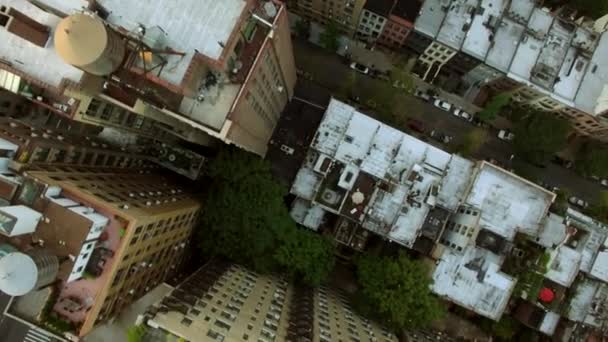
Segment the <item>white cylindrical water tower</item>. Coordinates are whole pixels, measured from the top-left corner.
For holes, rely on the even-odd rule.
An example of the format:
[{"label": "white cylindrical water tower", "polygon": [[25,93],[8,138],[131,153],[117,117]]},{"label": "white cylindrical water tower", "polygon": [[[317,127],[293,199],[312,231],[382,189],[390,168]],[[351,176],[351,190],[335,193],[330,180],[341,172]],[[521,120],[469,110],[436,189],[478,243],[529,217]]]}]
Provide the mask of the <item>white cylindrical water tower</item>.
[{"label": "white cylindrical water tower", "polygon": [[45,253],[41,251],[35,251],[29,255],[21,252],[9,244],[0,244],[0,291],[12,296],[21,296],[26,294],[33,290],[49,284],[55,280],[58,270],[58,261],[56,257]]}]

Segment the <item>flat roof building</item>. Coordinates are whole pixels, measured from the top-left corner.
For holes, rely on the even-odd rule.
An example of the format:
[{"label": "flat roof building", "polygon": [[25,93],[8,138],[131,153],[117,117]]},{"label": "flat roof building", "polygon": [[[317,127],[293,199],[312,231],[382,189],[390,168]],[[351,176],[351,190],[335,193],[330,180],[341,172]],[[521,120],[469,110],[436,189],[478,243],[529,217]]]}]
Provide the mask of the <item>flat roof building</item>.
[{"label": "flat roof building", "polygon": [[146,335],[159,335],[180,338],[191,341],[205,340],[214,341],[290,341],[301,340],[327,342],[341,339],[358,340],[398,341],[392,332],[370,320],[355,313],[344,295],[339,292],[323,286],[318,288],[308,288],[291,283],[279,275],[264,275],[255,273],[242,266],[215,261],[204,266],[175,288],[163,299],[148,309],[141,319],[146,325]]},{"label": "flat roof building", "polygon": [[[351,106],[332,99],[309,148],[309,152],[291,188],[291,193],[297,196],[291,214],[297,222],[316,230],[330,222],[336,222],[336,240],[352,247],[359,246],[343,239],[344,226],[353,231],[360,227],[407,248],[423,249],[437,260],[432,288],[434,292],[481,315],[497,320],[501,317],[513,292],[516,279],[500,271],[505,257],[510,252],[516,233],[534,237],[541,231],[550,206],[555,198],[554,194],[505,170],[486,162],[474,162],[444,151],[388,126],[361,113]],[[338,220],[332,220],[329,216],[339,216]],[[421,248],[430,243],[434,247]]]},{"label": "flat roof building", "polygon": [[[41,7],[24,1],[6,0],[3,4],[6,27],[0,31],[8,43],[0,51],[5,62],[0,67],[0,87],[21,95],[73,119],[99,125],[129,129],[155,136],[154,130],[167,132],[187,141],[208,145],[215,138],[262,155],[282,109],[292,96],[296,78],[286,10],[281,2],[248,0],[171,2],[160,5],[146,5],[110,0],[94,1],[72,1],[59,4],[55,1],[40,1]],[[34,36],[26,32],[38,32]]]},{"label": "flat roof building", "polygon": [[[576,129],[586,135],[606,138],[606,131],[608,107],[604,88],[608,86],[608,79],[604,71],[608,66],[601,58],[606,54],[608,45],[608,34],[595,29],[593,23],[582,19],[576,21],[559,11],[554,13],[530,0],[516,0],[512,1],[494,0],[471,1],[467,0],[426,0],[415,23],[415,31],[431,39],[443,49],[459,52],[453,55],[473,57],[478,66],[463,77],[470,86],[487,84],[490,88],[499,83],[496,78],[503,76],[511,81],[515,101],[542,110],[555,112],[559,115],[574,121]],[[429,77],[434,78],[446,62],[431,58],[435,51],[424,51],[425,58],[420,57],[428,69],[434,69]]]}]

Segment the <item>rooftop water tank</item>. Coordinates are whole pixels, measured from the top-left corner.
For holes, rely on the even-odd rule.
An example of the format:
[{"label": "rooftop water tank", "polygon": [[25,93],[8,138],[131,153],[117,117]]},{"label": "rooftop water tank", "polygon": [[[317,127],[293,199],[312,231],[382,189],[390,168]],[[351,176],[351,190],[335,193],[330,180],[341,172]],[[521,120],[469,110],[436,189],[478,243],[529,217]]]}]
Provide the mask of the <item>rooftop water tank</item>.
[{"label": "rooftop water tank", "polygon": [[123,62],[125,55],[125,41],[99,18],[92,15],[79,13],[66,17],[58,24],[54,35],[54,39],[57,52],[64,61],[81,69],[86,72],[94,75],[103,76],[110,74],[120,67]]},{"label": "rooftop water tank", "polygon": [[21,296],[26,294],[33,290],[49,284],[55,280],[58,270],[58,261],[56,257],[45,253],[41,251],[37,251],[30,255],[20,252],[12,246],[7,244],[2,244],[0,247],[0,291],[12,296]]}]

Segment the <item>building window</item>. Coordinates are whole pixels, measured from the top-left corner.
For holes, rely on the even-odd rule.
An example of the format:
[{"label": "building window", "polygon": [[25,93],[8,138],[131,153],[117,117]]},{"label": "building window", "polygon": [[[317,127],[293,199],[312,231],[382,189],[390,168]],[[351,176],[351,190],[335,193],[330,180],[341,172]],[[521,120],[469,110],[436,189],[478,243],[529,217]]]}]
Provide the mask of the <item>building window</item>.
[{"label": "building window", "polygon": [[191,325],[193,321],[187,318],[183,318],[180,323],[185,326],[189,326]]}]

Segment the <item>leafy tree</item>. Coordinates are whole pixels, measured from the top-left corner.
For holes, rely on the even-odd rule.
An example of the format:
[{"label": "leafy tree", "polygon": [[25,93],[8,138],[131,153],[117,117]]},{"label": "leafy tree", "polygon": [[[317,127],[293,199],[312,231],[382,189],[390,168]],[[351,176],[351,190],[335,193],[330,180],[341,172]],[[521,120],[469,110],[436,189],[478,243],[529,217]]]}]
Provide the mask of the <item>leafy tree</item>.
[{"label": "leafy tree", "polygon": [[595,175],[599,177],[608,177],[608,148],[604,145],[598,142],[589,141],[583,144],[577,156],[576,167],[581,173],[588,175]]},{"label": "leafy tree", "polygon": [[332,242],[328,239],[320,236],[310,231],[302,230],[297,229],[293,231],[283,245],[279,247],[276,253],[276,258],[279,264],[285,266],[289,275],[296,279],[301,279],[306,283],[312,285],[319,285],[323,280],[327,278],[334,265],[334,247]]},{"label": "leafy tree", "polygon": [[332,52],[336,52],[339,47],[339,31],[336,23],[332,19],[325,28],[324,32],[320,33],[320,44],[326,49]]},{"label": "leafy tree", "polygon": [[545,112],[532,112],[527,113],[522,120],[517,123],[514,129],[515,138],[514,141],[514,146],[519,155],[529,162],[536,164],[542,164],[546,163],[554,153],[564,148],[567,143],[567,138],[570,132],[570,126],[568,122],[562,119],[558,118],[553,114]]},{"label": "leafy tree", "polygon": [[575,1],[568,2],[568,5],[578,10],[583,14],[592,18],[596,19],[608,13],[608,0],[577,0]]},{"label": "leafy tree", "polygon": [[[301,232],[291,217],[283,202],[287,190],[272,178],[269,163],[254,155],[235,148],[224,148],[208,167],[209,186],[205,200],[204,213],[201,222],[203,228],[199,232],[199,245],[206,254],[223,256],[238,263],[247,265],[260,272],[283,270],[290,274],[299,276],[305,281],[311,280],[311,285],[322,281],[333,264],[333,251],[320,236],[309,232]],[[312,251],[307,254],[301,250],[309,247]]]},{"label": "leafy tree", "polygon": [[297,36],[305,40],[308,40],[310,36],[310,24],[311,23],[306,20],[299,18],[301,19],[298,19],[295,25],[294,29]]},{"label": "leafy tree", "polygon": [[601,221],[608,221],[608,191],[601,191],[599,195],[599,199],[596,205],[594,205],[591,209],[591,214]]},{"label": "leafy tree", "polygon": [[397,86],[403,89],[408,93],[412,93],[415,89],[414,81],[413,81],[411,73],[405,69],[405,66],[398,66],[392,70],[391,75],[391,80],[392,84]]},{"label": "leafy tree", "polygon": [[422,262],[412,260],[402,253],[396,258],[380,257],[367,255],[357,259],[357,275],[360,287],[361,300],[395,329],[407,329],[411,328],[422,329],[443,316],[444,309],[437,298],[431,293],[430,288],[431,281],[428,268]]},{"label": "leafy tree", "polygon": [[476,128],[469,131],[464,137],[462,143],[458,147],[458,151],[465,156],[470,156],[477,152],[488,140],[489,136],[487,131],[481,128]]},{"label": "leafy tree", "polygon": [[568,198],[570,197],[570,193],[568,189],[560,189],[555,192],[556,194],[556,198],[552,206],[552,211],[560,215],[565,215],[566,212],[569,205],[568,204]]},{"label": "leafy tree", "polygon": [[498,114],[504,107],[510,103],[511,98],[511,94],[507,92],[501,93],[492,97],[483,109],[475,115],[480,119],[480,120],[486,122],[494,120]]},{"label": "leafy tree", "polygon": [[143,341],[143,338],[146,332],[146,330],[145,326],[141,325],[131,326],[127,331],[127,341],[130,342],[139,342]]}]

